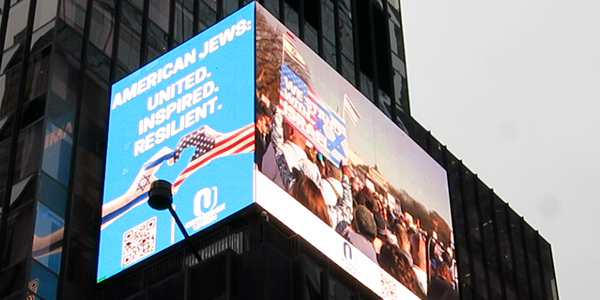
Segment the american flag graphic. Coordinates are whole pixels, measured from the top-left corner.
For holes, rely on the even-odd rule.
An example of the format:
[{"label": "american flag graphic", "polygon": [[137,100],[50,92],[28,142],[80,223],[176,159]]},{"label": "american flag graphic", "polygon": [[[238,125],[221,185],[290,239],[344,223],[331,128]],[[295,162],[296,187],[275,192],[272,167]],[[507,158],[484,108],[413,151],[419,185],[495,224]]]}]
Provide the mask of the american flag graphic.
[{"label": "american flag graphic", "polygon": [[173,191],[176,192],[180,184],[189,176],[204,165],[216,158],[233,154],[242,153],[253,152],[255,145],[255,127],[253,122],[241,128],[227,133],[220,133],[207,126],[199,129],[181,138],[174,152],[176,157],[185,147],[195,146],[196,150],[193,157],[183,171],[178,175],[173,184]]},{"label": "american flag graphic", "polygon": [[205,125],[194,131],[183,136],[179,141],[174,152],[166,146],[155,154],[153,158],[144,165],[135,179],[132,187],[124,195],[121,199],[117,198],[118,203],[114,203],[113,207],[109,209],[108,206],[111,206],[112,202],[103,205],[102,228],[108,225],[129,210],[142,203],[148,199],[148,191],[150,187],[152,175],[157,171],[159,166],[166,160],[178,160],[182,151],[188,147],[196,147],[194,154],[185,168],[176,178],[172,186],[173,192],[176,192],[183,181],[197,170],[214,159],[232,154],[253,152],[255,148],[255,124],[252,122],[236,130],[226,133],[221,133]]}]

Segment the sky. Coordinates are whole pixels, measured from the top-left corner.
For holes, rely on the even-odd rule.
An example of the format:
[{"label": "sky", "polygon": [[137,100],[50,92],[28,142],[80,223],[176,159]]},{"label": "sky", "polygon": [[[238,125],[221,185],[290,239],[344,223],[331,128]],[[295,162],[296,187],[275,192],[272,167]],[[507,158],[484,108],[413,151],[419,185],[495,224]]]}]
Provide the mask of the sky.
[{"label": "sky", "polygon": [[559,1],[555,0],[535,1],[479,1],[401,0],[402,14],[411,108],[412,115],[455,155],[460,159],[534,228],[552,245],[560,299],[585,299],[592,295],[600,265],[600,235],[595,229],[600,203],[599,193],[595,189],[600,183],[599,129],[600,71],[600,1],[586,0]]}]

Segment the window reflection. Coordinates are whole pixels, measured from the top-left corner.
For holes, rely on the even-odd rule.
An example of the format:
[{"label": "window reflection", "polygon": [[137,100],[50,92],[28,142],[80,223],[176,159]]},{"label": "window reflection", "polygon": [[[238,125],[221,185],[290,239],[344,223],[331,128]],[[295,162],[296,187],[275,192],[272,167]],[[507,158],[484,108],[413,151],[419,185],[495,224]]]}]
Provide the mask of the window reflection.
[{"label": "window reflection", "polygon": [[183,7],[183,4],[179,2],[176,2],[175,23],[175,35],[174,40],[180,43],[190,38],[193,34],[193,15],[191,11]]},{"label": "window reflection", "polygon": [[18,66],[10,70],[4,74],[0,76],[0,117],[6,115],[14,109],[16,102],[21,72],[21,65]]},{"label": "window reflection", "polygon": [[36,291],[34,292],[47,300],[55,300],[57,291],[58,281],[57,276],[50,271],[45,267],[38,263],[34,260],[31,264],[28,286],[33,287]]},{"label": "window reflection", "polygon": [[40,121],[32,125],[21,131],[19,136],[14,174],[14,180],[19,180],[39,169],[40,153],[39,141],[43,138],[42,128],[44,124]]},{"label": "window reflection", "polygon": [[43,156],[42,169],[52,177],[67,186],[69,178],[72,146],[73,143],[71,133],[64,129],[59,127],[51,122],[47,122],[44,143],[44,151]]},{"label": "window reflection", "polygon": [[96,1],[94,3],[92,13],[91,27],[89,40],[95,47],[103,52],[110,57],[112,54],[112,49],[114,30],[114,19],[112,11],[107,9],[107,8]]},{"label": "window reflection", "polygon": [[[58,0],[45,0],[41,1],[37,1],[36,4],[34,23],[34,31],[38,29],[43,25],[47,23],[51,20],[56,17],[58,6]],[[63,0],[63,6],[67,6],[71,2],[67,0]]]},{"label": "window reflection", "polygon": [[64,219],[43,204],[38,202],[33,241],[32,252],[32,256],[39,262],[53,271],[58,274],[60,270],[60,264],[63,240],[64,224]]},{"label": "window reflection", "polygon": [[68,24],[76,30],[79,34],[83,35],[83,29],[85,25],[86,4],[87,0],[62,0],[60,8],[60,17]]},{"label": "window reflection", "polygon": [[25,38],[29,5],[30,1],[29,0],[25,0],[19,2],[10,8],[9,17],[6,34],[5,38],[4,49],[5,50],[12,46],[21,42]]},{"label": "window reflection", "polygon": [[169,16],[169,6],[170,1],[156,0],[150,0],[149,12],[149,16],[151,20],[155,22],[160,28],[166,32],[168,32]]}]

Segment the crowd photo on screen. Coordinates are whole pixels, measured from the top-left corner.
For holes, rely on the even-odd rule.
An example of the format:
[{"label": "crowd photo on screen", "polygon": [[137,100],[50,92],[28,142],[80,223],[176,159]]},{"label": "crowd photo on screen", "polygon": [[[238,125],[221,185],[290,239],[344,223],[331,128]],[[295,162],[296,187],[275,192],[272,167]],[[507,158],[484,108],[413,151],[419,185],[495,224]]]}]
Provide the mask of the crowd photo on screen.
[{"label": "crowd photo on screen", "polygon": [[286,117],[281,94],[283,73],[311,89],[311,72],[295,49],[291,49],[284,29],[273,25],[266,16],[257,11],[256,22],[257,31],[256,46],[256,165],[261,172],[392,276],[422,299],[458,299],[457,273],[452,230],[448,222],[435,211],[431,210],[407,193],[402,186],[393,186],[376,167],[364,161],[359,157],[349,155],[334,160],[326,153],[320,152],[310,138]]}]

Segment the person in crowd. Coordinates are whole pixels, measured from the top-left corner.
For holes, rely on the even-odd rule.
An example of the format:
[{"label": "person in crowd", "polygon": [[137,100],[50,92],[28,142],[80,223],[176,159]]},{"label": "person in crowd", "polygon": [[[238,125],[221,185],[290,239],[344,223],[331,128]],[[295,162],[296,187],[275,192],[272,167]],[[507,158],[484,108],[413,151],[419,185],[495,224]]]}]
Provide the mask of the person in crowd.
[{"label": "person in crowd", "polygon": [[401,252],[399,248],[389,243],[386,243],[382,246],[381,253],[378,257],[380,266],[402,284],[422,299],[426,299],[425,295],[419,285],[417,277],[412,268],[410,263],[407,259]]},{"label": "person in crowd", "polygon": [[452,277],[449,268],[447,264],[442,262],[437,265],[436,270],[436,275],[431,277],[431,281],[429,285],[429,289],[428,293],[429,299],[442,300],[458,300],[459,298],[458,292],[453,288]]},{"label": "person in crowd", "polygon": [[354,218],[351,225],[340,230],[340,234],[363,253],[377,264],[377,254],[373,245],[373,241],[377,233],[377,228],[373,217],[370,211],[363,205],[358,205],[354,213]]},{"label": "person in crowd", "polygon": [[290,193],[293,197],[314,214],[330,226],[333,226],[324,200],[320,190],[312,180],[303,174],[298,169],[294,169],[295,182],[291,189]]},{"label": "person in crowd", "polygon": [[271,118],[268,109],[266,105],[263,101],[257,101],[256,106],[256,113],[255,150],[255,154],[257,166],[259,170],[262,170],[262,164],[263,156],[267,148],[270,143],[270,139],[269,126]]},{"label": "person in crowd", "polygon": [[[427,270],[427,260],[426,255],[427,251],[426,242],[423,236],[419,232],[415,232],[410,236],[411,250],[411,255],[413,259],[413,269],[416,275],[419,282],[419,286],[425,295],[427,292],[427,285],[428,279]],[[420,222],[417,223],[420,224]]]}]

